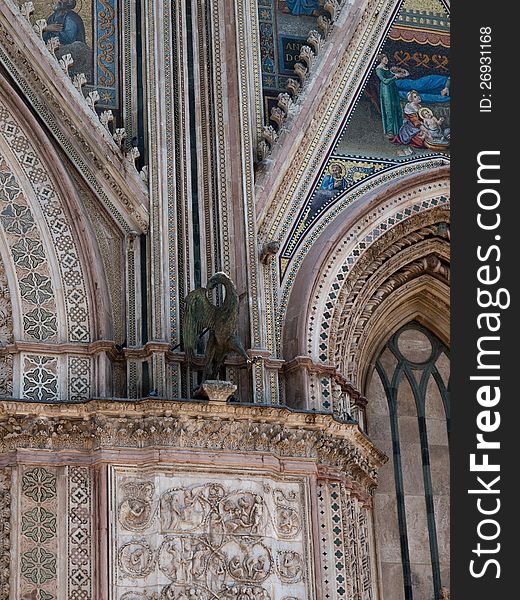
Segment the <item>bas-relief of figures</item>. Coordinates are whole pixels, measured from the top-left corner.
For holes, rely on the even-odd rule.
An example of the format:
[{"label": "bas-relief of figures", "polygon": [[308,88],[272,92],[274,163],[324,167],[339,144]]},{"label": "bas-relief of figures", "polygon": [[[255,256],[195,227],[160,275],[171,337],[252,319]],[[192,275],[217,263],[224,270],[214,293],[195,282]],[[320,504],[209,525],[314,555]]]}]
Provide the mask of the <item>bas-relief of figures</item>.
[{"label": "bas-relief of figures", "polygon": [[[302,504],[300,495],[294,490],[284,490],[266,485],[260,491],[234,489],[216,482],[169,488],[156,493],[156,485],[150,481],[133,480],[122,482],[120,486],[122,496],[118,512],[118,521],[123,531],[137,532],[137,537],[121,545],[118,552],[120,576],[129,579],[146,579],[153,572],[170,582],[163,588],[161,598],[196,598],[204,600],[229,598],[247,600],[279,600],[270,593],[272,583],[265,587],[266,583],[278,580],[280,585],[301,583],[304,579],[305,565],[301,545],[302,517],[300,508]],[[154,550],[147,534],[160,542]],[[124,600],[134,600],[131,596]]]}]

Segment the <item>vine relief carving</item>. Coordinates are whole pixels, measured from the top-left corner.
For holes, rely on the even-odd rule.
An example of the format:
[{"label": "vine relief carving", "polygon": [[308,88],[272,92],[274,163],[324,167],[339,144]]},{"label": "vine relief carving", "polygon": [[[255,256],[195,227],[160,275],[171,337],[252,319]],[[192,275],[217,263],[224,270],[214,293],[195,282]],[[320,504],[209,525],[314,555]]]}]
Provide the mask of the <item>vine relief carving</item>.
[{"label": "vine relief carving", "polygon": [[[312,566],[307,535],[307,519],[304,483],[295,479],[280,481],[263,477],[241,479],[234,474],[211,475],[142,472],[132,468],[115,467],[113,471],[115,495],[116,528],[113,549],[117,564],[114,582],[120,598],[126,600],[189,600],[287,600],[295,592],[301,600],[312,597]],[[138,586],[141,591],[151,586],[160,592],[151,595],[134,589]]]}]

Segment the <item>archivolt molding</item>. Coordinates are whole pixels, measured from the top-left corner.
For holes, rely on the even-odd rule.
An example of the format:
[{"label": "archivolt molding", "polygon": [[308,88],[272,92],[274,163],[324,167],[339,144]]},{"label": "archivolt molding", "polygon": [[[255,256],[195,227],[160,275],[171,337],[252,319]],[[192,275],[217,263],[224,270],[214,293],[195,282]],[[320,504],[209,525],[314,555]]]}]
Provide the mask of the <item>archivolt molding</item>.
[{"label": "archivolt molding", "polygon": [[[379,328],[384,328],[385,323],[404,323],[415,318],[426,324],[445,341],[449,335],[449,181],[443,179],[401,182],[398,191],[390,189],[371,198],[367,197],[344,213],[344,219],[331,222],[310,250],[294,279],[286,311],[280,313],[279,320],[283,357],[288,362],[284,367],[287,399],[290,404],[310,408],[331,410],[340,415],[352,414],[362,423],[365,400],[362,396],[366,367],[373,358],[374,345],[379,343]],[[299,396],[292,393],[293,389],[301,390]]]},{"label": "archivolt molding", "polygon": [[[426,273],[431,277],[442,281],[447,290],[449,283],[449,256],[447,220],[448,216],[446,209],[437,208],[412,217],[384,235],[355,263],[355,256],[360,248],[355,248],[335,270],[336,274],[327,287],[320,288],[321,292],[319,299],[313,306],[308,324],[308,353],[320,361],[334,365],[359,390],[358,367],[363,364],[359,351],[371,328],[371,321],[377,311],[398,289]],[[393,297],[394,310],[399,311],[399,305]]]},{"label": "archivolt molding", "polygon": [[[440,293],[430,292],[430,297],[437,295],[437,300],[431,304],[431,314],[439,303],[449,310],[448,300],[449,290],[449,264],[441,256],[445,254],[445,248],[437,249],[426,244],[421,248],[414,248],[405,254],[423,254],[420,258],[393,272],[396,265],[390,265],[391,262],[402,262],[406,260],[405,256],[401,256],[383,266],[378,273],[359,280],[358,285],[365,285],[361,294],[352,293],[342,307],[338,307],[334,318],[341,330],[333,326],[330,331],[335,333],[328,353],[334,352],[333,359],[338,368],[353,385],[359,388],[363,380],[361,373],[372,357],[363,362],[361,348],[371,347],[374,327],[373,319],[377,321],[379,313],[387,314],[390,309],[397,313],[402,313],[405,303],[402,297],[426,292],[432,289]],[[406,311],[406,317],[401,316],[400,320],[410,317]],[[434,314],[429,317],[435,322]],[[417,280],[422,284],[417,288]],[[398,292],[399,304],[396,304]]]},{"label": "archivolt molding", "polygon": [[4,87],[0,85],[0,240],[13,311],[13,336],[4,341],[0,353],[2,361],[12,361],[12,383],[5,395],[41,401],[84,400],[92,396],[94,381],[93,357],[82,350],[96,338],[112,335],[109,321],[110,304],[104,270],[95,239],[76,192],[53,147],[25,106]]},{"label": "archivolt molding", "polygon": [[[284,358],[289,359],[297,355],[309,354],[309,332],[306,324],[313,328],[313,323],[319,323],[321,318],[317,311],[324,312],[326,303],[334,305],[340,290],[350,271],[359,260],[370,262],[374,260],[374,254],[370,247],[381,237],[395,228],[413,226],[405,225],[412,216],[444,206],[449,207],[449,181],[441,171],[440,175],[400,180],[395,187],[382,189],[362,197],[359,202],[346,208],[342,218],[333,220],[321,232],[302,259],[294,264],[274,303],[274,311],[278,317],[273,326],[279,352],[283,348]],[[271,260],[269,273],[272,288],[276,289],[276,267]],[[318,344],[311,344],[311,355],[318,359]],[[290,340],[295,340],[298,346],[291,345]]]},{"label": "archivolt molding", "polygon": [[135,168],[120,152],[110,133],[100,122],[95,112],[86,104],[82,94],[73,84],[41,40],[34,34],[28,21],[20,12],[12,0],[5,0],[0,6],[0,61],[13,78],[63,150],[121,229],[127,233],[134,230],[145,232],[148,226],[148,196],[146,187]]},{"label": "archivolt molding", "polygon": [[[4,182],[3,207],[1,220],[8,244],[11,249],[13,263],[17,265],[17,273],[22,303],[26,301],[34,306],[35,316],[31,321],[40,323],[32,334],[27,327],[27,315],[24,314],[24,332],[28,339],[56,341],[60,338],[78,342],[88,342],[91,338],[91,328],[87,292],[82,263],[68,218],[63,207],[60,193],[40,157],[40,153],[25,133],[25,127],[1,94],[0,99],[0,139],[5,157],[3,162]],[[43,323],[43,310],[54,312],[55,316],[53,322]],[[26,247],[30,242],[29,232],[36,234],[34,252],[30,253]],[[36,263],[47,270],[39,275],[31,267]],[[20,274],[26,270],[31,272],[23,279]],[[17,173],[12,172],[10,163],[15,164]],[[51,273],[58,278],[51,282]],[[25,190],[33,197],[26,198]],[[63,295],[58,295],[57,290],[63,290]],[[61,305],[61,314],[56,314]],[[60,332],[61,323],[65,330]],[[21,286],[27,278],[27,285]],[[41,259],[37,255],[40,251]]]},{"label": "archivolt molding", "polygon": [[[426,271],[430,272],[449,283],[449,269],[445,263],[449,261],[449,250],[446,243],[441,242],[445,234],[440,224],[446,221],[440,221],[435,224],[416,230],[392,242],[385,248],[381,248],[387,240],[383,238],[380,244],[375,244],[369,253],[348,273],[347,278],[335,300],[334,309],[321,314],[319,339],[329,342],[328,355],[315,347],[309,347],[309,353],[313,354],[318,350],[319,359],[338,364],[341,344],[338,340],[346,335],[360,335],[367,323],[373,310],[388,294],[401,285]],[[344,264],[329,292],[340,285]],[[436,219],[439,211],[433,211],[426,217]],[[309,326],[309,343],[312,338],[312,326]],[[394,237],[399,232],[393,231],[389,238]],[[347,328],[350,323],[354,329]],[[407,223],[409,228],[413,223]]]}]

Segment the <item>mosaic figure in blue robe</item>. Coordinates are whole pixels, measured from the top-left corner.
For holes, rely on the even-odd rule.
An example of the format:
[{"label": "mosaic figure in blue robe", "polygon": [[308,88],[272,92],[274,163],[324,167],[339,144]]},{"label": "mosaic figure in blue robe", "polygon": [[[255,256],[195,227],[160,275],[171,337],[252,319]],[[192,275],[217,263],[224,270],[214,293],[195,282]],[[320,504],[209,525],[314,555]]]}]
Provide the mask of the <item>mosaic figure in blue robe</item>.
[{"label": "mosaic figure in blue robe", "polygon": [[318,0],[286,0],[287,6],[291,13],[296,16],[303,15],[311,15],[314,13],[319,12],[320,6]]},{"label": "mosaic figure in blue robe", "polygon": [[43,34],[43,38],[45,42],[56,36],[60,42],[60,46],[55,55],[60,58],[67,54],[71,54],[74,62],[68,71],[71,76],[77,73],[85,73],[89,82],[92,77],[92,52],[87,44],[86,39],[85,26],[82,17],[74,10],[76,7],[76,0],[59,0],[53,7],[54,11],[47,19],[47,25]]},{"label": "mosaic figure in blue robe", "polygon": [[368,175],[374,173],[374,167],[368,167],[354,166],[347,169],[339,162],[333,162],[329,168],[329,173],[324,178],[321,185],[321,190],[336,191],[344,190],[351,186],[355,183],[354,176],[357,173]]},{"label": "mosaic figure in blue robe", "polygon": [[76,0],[59,0],[54,7],[54,11],[47,19],[47,26],[43,35],[44,41],[48,41],[52,37],[57,37],[62,45],[67,45],[78,41],[86,44],[85,29],[83,19],[78,13],[73,10],[76,6]]}]

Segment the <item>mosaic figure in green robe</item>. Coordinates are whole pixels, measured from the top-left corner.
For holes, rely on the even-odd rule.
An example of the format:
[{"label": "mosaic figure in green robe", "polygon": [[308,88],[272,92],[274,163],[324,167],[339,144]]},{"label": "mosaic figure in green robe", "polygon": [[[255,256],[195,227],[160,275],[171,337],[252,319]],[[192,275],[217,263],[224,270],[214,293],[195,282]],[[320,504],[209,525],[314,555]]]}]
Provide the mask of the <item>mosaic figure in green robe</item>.
[{"label": "mosaic figure in green robe", "polygon": [[392,138],[398,134],[403,121],[403,116],[401,106],[399,92],[396,84],[396,80],[403,75],[399,72],[393,72],[388,67],[389,59],[384,53],[378,56],[379,63],[376,68],[376,74],[380,81],[380,98],[381,114],[384,133],[387,137]]}]

